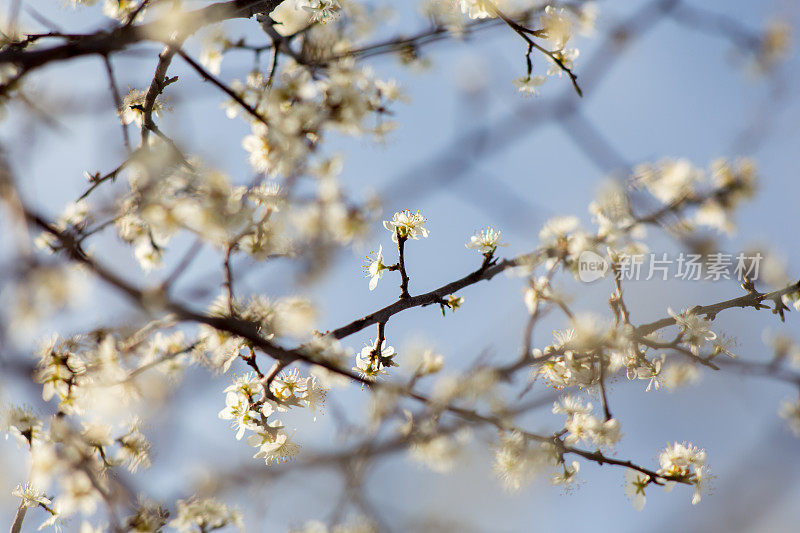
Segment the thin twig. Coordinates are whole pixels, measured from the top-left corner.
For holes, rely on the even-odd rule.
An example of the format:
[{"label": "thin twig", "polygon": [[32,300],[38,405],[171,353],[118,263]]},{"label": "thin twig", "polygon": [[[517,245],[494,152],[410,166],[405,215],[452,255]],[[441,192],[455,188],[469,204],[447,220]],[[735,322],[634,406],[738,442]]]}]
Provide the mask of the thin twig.
[{"label": "thin twig", "polygon": [[208,71],[201,65],[182,50],[178,48],[177,54],[185,60],[201,77],[210,82],[221,90],[238,104],[252,116],[265,126],[269,126],[267,119],[252,106],[243,100],[239,95]]},{"label": "thin twig", "polygon": [[406,299],[410,297],[408,290],[409,281],[410,281],[406,271],[404,253],[404,246],[406,241],[405,237],[400,236],[398,229],[397,232],[397,237],[399,260],[399,269],[401,277],[401,290],[400,299]]},{"label": "thin twig", "polygon": [[[122,98],[118,87],[116,81],[111,61],[108,55],[102,55],[103,60],[109,82],[109,85],[115,107],[118,113],[122,110]],[[131,145],[127,126],[124,122],[120,121],[123,138],[123,142],[127,152],[131,153]]]}]

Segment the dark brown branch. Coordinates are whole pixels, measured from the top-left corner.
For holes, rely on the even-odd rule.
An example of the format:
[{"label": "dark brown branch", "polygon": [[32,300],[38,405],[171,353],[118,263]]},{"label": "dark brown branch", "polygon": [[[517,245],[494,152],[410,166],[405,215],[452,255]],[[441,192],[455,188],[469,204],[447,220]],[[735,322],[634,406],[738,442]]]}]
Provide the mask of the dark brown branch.
[{"label": "dark brown branch", "polygon": [[173,57],[182,44],[182,38],[178,36],[175,40],[170,41],[158,56],[159,58],[155,73],[146,94],[142,108],[142,121],[141,132],[142,146],[147,146],[148,137],[151,131],[155,131],[156,126],[152,118],[157,98],[161,95],[166,87],[173,82],[177,81],[177,77],[173,78],[167,78],[167,72]]},{"label": "dark brown branch", "polygon": [[[113,170],[102,176],[99,176],[99,172],[91,177],[91,186],[76,200],[80,201],[88,197],[94,190],[107,181],[114,181],[119,173],[125,168],[130,161],[130,158],[123,162]],[[132,156],[137,152],[133,152]]]},{"label": "dark brown branch", "polygon": [[[107,55],[143,41],[157,41],[165,37],[165,31],[171,27],[170,20],[176,20],[169,14],[167,18],[137,25],[120,26],[108,31],[102,31],[90,34],[71,36],[67,43],[42,49],[28,50],[12,47],[0,51],[0,63],[12,63],[18,66],[26,73],[49,63],[94,54]],[[259,13],[270,13],[284,0],[231,0],[210,5],[203,8],[187,12],[180,16],[182,34],[187,36],[208,25],[236,18],[249,18]]]},{"label": "dark brown branch", "polygon": [[484,280],[489,280],[505,270],[521,264],[533,254],[529,254],[510,260],[503,260],[487,268],[477,270],[453,282],[449,283],[427,293],[401,299],[375,312],[330,332],[333,337],[341,339],[364,329],[374,324],[387,321],[390,317],[404,310],[416,307],[436,304],[448,295],[453,294],[464,288]]},{"label": "dark brown branch", "polygon": [[254,108],[242,99],[239,95],[209,72],[201,65],[182,50],[178,48],[177,54],[183,58],[202,78],[210,82],[221,90],[238,104],[253,117],[266,126],[269,126],[267,119]]},{"label": "dark brown branch", "polygon": [[[117,111],[118,112],[122,111],[122,100],[120,92],[116,82],[112,64],[110,59],[107,55],[103,55],[103,60],[109,82],[109,87],[112,94],[114,104]],[[121,127],[124,145],[127,152],[131,153],[131,145],[127,125],[121,122]]]},{"label": "dark brown branch", "polygon": [[408,291],[408,287],[410,279],[406,271],[404,257],[404,246],[407,239],[405,237],[401,237],[398,229],[397,233],[399,261],[398,263],[401,276],[401,290],[400,299],[405,299],[411,297]]},{"label": "dark brown branch", "polygon": [[577,75],[566,65],[558,54],[543,47],[534,41],[531,37],[543,37],[546,33],[542,30],[532,30],[517,23],[504,14],[491,2],[487,1],[488,5],[496,15],[512,29],[529,45],[526,54],[527,70],[528,78],[532,73],[532,66],[531,55],[532,49],[538,50],[547,56],[564,72],[568,75],[577,94],[582,97],[584,93],[577,82]]},{"label": "dark brown branch", "polygon": [[[436,156],[424,161],[398,176],[380,190],[381,196],[405,202],[419,198],[433,187],[439,187],[453,183],[473,167],[473,160],[464,156],[463,147],[472,145],[491,134],[491,141],[484,146],[484,157],[508,149],[523,139],[532,131],[569,116],[576,111],[583,100],[575,99],[571,88],[544,105],[532,107],[527,103],[520,104],[505,115],[485,125],[475,127],[457,136]],[[592,57],[582,67],[582,86],[589,89],[598,86],[613,69],[612,65],[622,57],[622,53],[656,25],[662,18],[678,5],[678,0],[653,0],[636,11],[629,17],[609,30]]]},{"label": "dark brown branch", "polygon": [[[725,310],[737,307],[743,308],[752,307],[759,309],[764,308],[763,302],[768,300],[772,301],[779,300],[782,296],[800,291],[800,280],[798,282],[783,289],[774,291],[769,293],[751,292],[745,295],[714,304],[693,307],[688,311],[699,316],[703,315],[712,320],[716,315]],[[646,324],[638,326],[633,332],[638,336],[645,336],[658,330],[674,325],[676,322],[674,318],[668,317]]]},{"label": "dark brown branch", "polygon": [[605,383],[605,377],[606,379],[605,370],[604,357],[601,355],[597,357],[597,362],[599,369],[599,374],[598,383],[601,395],[601,401],[604,413],[605,419],[607,422],[613,418],[609,405]]}]

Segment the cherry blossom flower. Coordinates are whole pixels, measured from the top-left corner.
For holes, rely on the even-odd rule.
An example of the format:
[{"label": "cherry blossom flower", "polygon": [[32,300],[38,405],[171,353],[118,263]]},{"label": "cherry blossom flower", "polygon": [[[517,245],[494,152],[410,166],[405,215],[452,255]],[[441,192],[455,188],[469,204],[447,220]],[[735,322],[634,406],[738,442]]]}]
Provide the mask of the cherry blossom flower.
[{"label": "cherry blossom flower", "polygon": [[241,441],[247,429],[254,430],[256,426],[257,421],[256,414],[251,408],[250,400],[242,394],[235,392],[228,392],[226,395],[226,407],[218,413],[219,418],[226,420],[231,420],[231,425],[236,431],[236,439]]},{"label": "cherry blossom flower", "polygon": [[379,348],[376,340],[374,345],[366,345],[356,357],[356,366],[352,369],[357,372],[364,378],[370,380],[374,380],[383,375],[387,374],[385,367],[384,361],[389,360],[394,357],[396,353],[394,348],[386,345],[386,339],[381,343]]},{"label": "cherry blossom flower", "polygon": [[269,433],[257,433],[257,438],[261,440],[259,447],[259,451],[253,456],[256,458],[264,458],[267,466],[275,463],[279,464],[292,459],[300,452],[300,446],[292,441],[290,436],[285,431],[280,431],[277,436],[271,439],[267,438]]},{"label": "cherry blossom flower", "polygon": [[559,50],[563,49],[573,32],[573,21],[566,9],[553,7],[548,5],[545,9],[544,14],[540,16],[539,23],[546,33],[547,40],[552,44],[554,49]]},{"label": "cherry blossom flower", "polygon": [[646,502],[645,489],[651,481],[650,477],[647,475],[632,469],[625,470],[625,494],[632,502],[634,508],[638,511],[642,510]]},{"label": "cherry blossom flower", "polygon": [[26,485],[19,485],[12,491],[12,495],[22,500],[21,505],[28,508],[36,507],[40,505],[47,506],[51,505],[52,501],[46,497],[44,491],[38,489],[29,483],[24,484]]},{"label": "cherry blossom flower", "polygon": [[426,220],[418,210],[415,214],[405,209],[405,211],[396,212],[391,220],[383,222],[384,227],[392,233],[392,238],[393,242],[398,242],[398,238],[417,240],[420,238],[428,238],[429,232],[424,226]]},{"label": "cherry blossom flower", "polygon": [[460,8],[463,13],[468,15],[472,19],[482,19],[496,16],[490,0],[460,0]]},{"label": "cherry blossom flower", "polygon": [[464,245],[469,249],[476,250],[485,255],[489,254],[493,254],[498,246],[507,246],[507,243],[501,243],[501,232],[494,230],[490,227],[488,229],[477,233],[471,237],[469,242]]},{"label": "cherry blossom flower", "polygon": [[519,89],[517,90],[526,97],[539,96],[538,88],[546,82],[546,76],[536,75],[534,76],[527,76],[515,79],[512,83]]},{"label": "cherry blossom flower", "polygon": [[380,247],[371,259],[368,255],[364,268],[366,275],[370,277],[369,287],[370,291],[375,289],[379,280],[381,279],[387,267],[383,262],[384,258],[382,251],[382,246],[378,246]]},{"label": "cherry blossom flower", "polygon": [[580,463],[577,461],[572,461],[569,465],[563,463],[562,468],[551,476],[551,485],[562,485],[565,491],[570,491],[574,485],[578,482],[577,474],[580,469]]}]

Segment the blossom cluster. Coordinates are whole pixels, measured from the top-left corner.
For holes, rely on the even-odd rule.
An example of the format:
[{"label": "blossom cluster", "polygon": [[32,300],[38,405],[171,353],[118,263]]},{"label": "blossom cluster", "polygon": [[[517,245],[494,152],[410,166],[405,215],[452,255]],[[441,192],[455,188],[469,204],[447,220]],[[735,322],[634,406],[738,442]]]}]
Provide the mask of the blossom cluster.
[{"label": "blossom cluster", "polygon": [[285,412],[294,407],[306,407],[313,412],[318,411],[324,402],[327,392],[313,376],[302,378],[297,370],[293,369],[274,378],[270,381],[253,373],[247,373],[234,379],[234,383],[224,390],[226,407],[218,413],[221,419],[230,420],[232,428],[236,431],[236,439],[241,440],[249,430],[251,433],[246,440],[249,445],[257,449],[254,458],[264,458],[266,465],[283,462],[292,458],[298,453],[300,448],[285,430],[281,421],[270,416],[277,412]]},{"label": "blossom cluster", "polygon": [[567,418],[564,426],[567,432],[567,437],[563,440],[567,444],[590,443],[599,449],[610,449],[621,439],[620,424],[618,420],[613,418],[602,420],[592,414],[593,407],[591,403],[584,403],[580,398],[567,395],[554,404],[553,412],[557,414],[564,414]]},{"label": "blossom cluster", "polygon": [[[351,135],[372,134],[380,138],[395,127],[394,123],[381,118],[391,103],[403,98],[396,82],[377,80],[369,69],[361,68],[351,59],[337,62],[327,68],[327,76],[316,80],[307,69],[299,65],[285,65],[271,87],[271,80],[256,72],[247,77],[246,83],[236,82],[232,84],[233,90],[258,113],[259,119],[249,115],[245,117],[251,121],[252,133],[243,140],[243,146],[249,154],[250,163],[255,171],[271,175],[290,175],[302,170],[307,159],[320,143],[327,129]],[[231,101],[227,107],[228,116],[233,117],[242,111],[238,102]],[[367,126],[366,122],[373,114],[379,117],[379,125],[375,127]]]},{"label": "blossom cluster", "polygon": [[[119,466],[126,466],[131,472],[149,466],[149,443],[141,432],[139,420],[134,420],[130,425],[95,422],[84,420],[80,427],[75,427],[63,417],[55,416],[45,419],[40,418],[28,407],[10,406],[5,413],[2,426],[7,435],[13,436],[20,446],[24,446],[30,451],[31,459],[30,481],[25,485],[18,487],[13,493],[27,507],[40,507],[46,512],[48,517],[40,528],[53,525],[57,527],[66,519],[76,514],[91,515],[99,508],[110,488],[109,472]],[[58,498],[48,495],[58,487]]]}]

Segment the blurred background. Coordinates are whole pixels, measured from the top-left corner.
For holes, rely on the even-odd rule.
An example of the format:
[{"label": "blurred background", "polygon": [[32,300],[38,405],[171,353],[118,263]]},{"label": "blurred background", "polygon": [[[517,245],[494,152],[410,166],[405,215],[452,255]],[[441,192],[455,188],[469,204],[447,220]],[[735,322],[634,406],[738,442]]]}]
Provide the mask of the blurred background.
[{"label": "blurred background", "polygon": [[[489,225],[503,231],[506,258],[535,248],[542,223],[554,215],[576,215],[591,229],[587,207],[607,179],[627,177],[635,164],[680,156],[703,168],[718,157],[752,156],[759,168],[759,193],[739,212],[735,237],[719,237],[720,250],[733,253],[756,246],[774,251],[770,260],[797,278],[800,264],[797,235],[800,191],[800,103],[800,60],[794,51],[768,74],[756,74],[751,56],[725,24],[691,16],[681,8],[663,9],[669,2],[620,0],[599,2],[595,35],[577,38],[580,55],[574,66],[586,96],[579,100],[566,79],[550,78],[537,98],[523,98],[510,82],[525,74],[524,43],[504,25],[482,30],[463,40],[449,38],[421,49],[428,68],[405,68],[393,54],[367,59],[381,78],[396,78],[411,101],[392,108],[399,126],[384,143],[330,136],[327,151],[344,154],[343,184],[356,199],[379,193],[385,220],[398,209],[422,210],[431,237],[410,243],[406,250],[412,293],[430,290],[478,268],[480,257],[463,246],[472,233]],[[800,520],[800,444],[776,413],[781,400],[797,393],[790,384],[704,369],[700,383],[674,391],[644,392],[645,382],[620,380],[610,385],[609,400],[625,434],[616,456],[655,466],[657,451],[669,441],[689,440],[707,450],[716,490],[693,508],[690,488],[678,487],[671,493],[652,487],[644,510],[637,513],[623,494],[623,470],[584,462],[579,473],[584,482],[568,495],[548,484],[547,476],[515,494],[506,493],[492,472],[487,430],[477,430],[450,474],[433,473],[400,450],[363,469],[363,504],[342,504],[343,478],[335,469],[305,469],[272,479],[246,443],[234,440],[228,422],[217,417],[230,379],[194,366],[174,389],[169,407],[149,413],[144,430],[153,443],[153,466],[131,479],[135,487],[167,502],[190,495],[197,481],[224,471],[244,472],[248,479],[219,498],[244,510],[247,531],[280,531],[308,520],[371,510],[384,529],[395,531],[737,531],[791,531]],[[33,119],[29,110],[10,109],[0,126],[0,139],[27,200],[54,217],[86,188],[83,172],[108,171],[125,156],[101,61],[89,57],[45,69],[34,76],[32,86],[54,120]],[[482,356],[501,363],[516,357],[526,317],[520,278],[502,276],[462,291],[465,306],[444,319],[435,305],[395,316],[387,327],[388,343],[396,347],[402,374],[405,348],[421,339],[445,355],[445,372],[454,374]],[[236,264],[240,294],[306,294],[320,307],[319,330],[333,329],[396,300],[398,287],[387,277],[370,293],[360,268],[364,254],[382,245],[391,250],[389,235],[376,219],[373,236],[356,249],[342,251],[326,275],[309,285],[299,285],[289,263],[257,264],[244,258]],[[170,73],[182,81],[168,91],[173,109],[159,124],[179,145],[243,184],[253,178],[241,140],[250,130],[243,121],[226,119],[219,92],[176,60]],[[78,333],[108,322],[122,324],[142,319],[139,311],[104,286],[93,283],[72,309],[32,328],[8,330],[11,317],[3,315],[1,392],[4,402],[27,403],[43,414],[55,408],[42,402],[39,388],[10,370],[17,361],[33,362],[32,345],[53,332]],[[368,413],[367,393],[355,385],[330,392],[325,413],[314,422],[306,412],[288,413],[281,418],[308,455],[338,449],[353,441],[347,429]],[[666,311],[733,298],[742,292],[735,280],[706,281],[628,282],[625,293],[634,323],[666,317]],[[789,314],[784,325],[768,312],[732,309],[716,318],[714,331],[737,337],[736,353],[749,360],[768,361],[772,354],[761,339],[765,328],[800,336],[797,315]],[[723,16],[758,35],[774,19],[796,26],[800,7],[795,1],[710,0],[685,4]],[[177,293],[195,309],[203,309],[217,293],[222,278],[218,254],[206,249],[182,280]],[[11,439],[0,443],[0,524],[10,524],[18,502],[9,492],[26,477],[26,453]],[[144,89],[151,79],[158,47],[145,45],[117,57],[116,69],[119,85]],[[168,269],[145,276],[126,247],[110,234],[94,241],[95,256],[141,284],[161,278]],[[97,7],[76,12],[53,1],[25,2],[73,32],[92,31],[103,21]],[[611,281],[583,284],[562,275],[555,281],[574,297],[573,309],[606,312]],[[427,23],[414,2],[396,3],[381,36],[424,29]],[[561,423],[546,403],[519,420],[532,431],[552,431]],[[233,52],[224,57],[222,79],[244,78],[252,66],[252,55]],[[682,250],[674,240],[651,229],[646,240],[653,252],[675,254]],[[550,344],[550,332],[566,325],[553,313],[537,325],[535,344]],[[15,243],[0,231],[0,262],[5,270],[14,257]],[[230,35],[259,36],[256,23],[241,21],[225,25]],[[175,264],[193,239],[174,240],[166,264]],[[376,333],[370,328],[345,340],[356,351]],[[546,398],[552,392],[539,381],[529,394]],[[111,202],[115,188],[109,187],[94,200]],[[46,518],[32,514],[25,531]],[[535,56],[535,70],[548,68],[543,58]],[[0,13],[11,9],[9,0],[2,0]],[[22,18],[37,27],[28,10]]]}]

